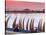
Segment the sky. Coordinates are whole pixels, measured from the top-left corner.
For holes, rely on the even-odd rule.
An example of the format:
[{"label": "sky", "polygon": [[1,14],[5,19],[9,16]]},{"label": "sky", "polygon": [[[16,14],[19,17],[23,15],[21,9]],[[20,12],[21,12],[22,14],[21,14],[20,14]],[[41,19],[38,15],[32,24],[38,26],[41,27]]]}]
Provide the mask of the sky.
[{"label": "sky", "polygon": [[22,10],[28,8],[26,9],[35,10],[43,10],[45,7],[44,8],[45,4],[44,3],[36,2],[32,2],[20,1],[16,0],[18,1],[8,0],[6,0],[6,10],[12,10],[10,11],[17,10]]},{"label": "sky", "polygon": [[32,2],[43,2],[44,4],[45,0],[7,0],[10,1],[21,1]]}]

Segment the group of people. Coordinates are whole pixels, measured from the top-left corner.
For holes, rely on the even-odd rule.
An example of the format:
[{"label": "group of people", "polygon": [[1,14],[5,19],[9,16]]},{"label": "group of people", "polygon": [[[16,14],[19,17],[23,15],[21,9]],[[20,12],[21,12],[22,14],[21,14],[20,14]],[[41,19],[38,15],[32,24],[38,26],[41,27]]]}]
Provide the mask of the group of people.
[{"label": "group of people", "polygon": [[[35,32],[33,33],[38,32],[45,32],[45,21],[43,24],[41,19],[39,22],[38,27],[37,26],[34,31],[34,27],[34,19],[32,19],[29,26],[30,28],[30,30],[28,30],[28,25],[29,19],[27,22],[26,27],[26,31],[24,28],[24,19],[22,24],[21,22],[21,19],[20,19],[18,24],[16,24],[16,19],[18,18],[16,18],[13,23],[13,31],[20,32],[29,32],[27,33],[31,32],[31,33]],[[9,21],[6,22],[5,20],[6,26],[7,28],[7,22]],[[8,20],[9,20],[9,19],[8,18]]]}]

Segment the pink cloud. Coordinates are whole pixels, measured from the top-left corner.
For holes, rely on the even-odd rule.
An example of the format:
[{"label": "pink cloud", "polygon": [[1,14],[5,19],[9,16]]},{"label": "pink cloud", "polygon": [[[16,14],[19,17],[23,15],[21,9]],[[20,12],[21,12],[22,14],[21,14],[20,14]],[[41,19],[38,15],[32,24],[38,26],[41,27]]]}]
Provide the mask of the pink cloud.
[{"label": "pink cloud", "polygon": [[44,6],[45,4],[44,3],[40,3],[32,2],[26,2],[14,1],[6,1],[6,9],[9,10],[7,9],[11,10],[15,10],[18,9],[19,10],[27,8],[27,9],[36,10],[41,10],[45,8]]}]

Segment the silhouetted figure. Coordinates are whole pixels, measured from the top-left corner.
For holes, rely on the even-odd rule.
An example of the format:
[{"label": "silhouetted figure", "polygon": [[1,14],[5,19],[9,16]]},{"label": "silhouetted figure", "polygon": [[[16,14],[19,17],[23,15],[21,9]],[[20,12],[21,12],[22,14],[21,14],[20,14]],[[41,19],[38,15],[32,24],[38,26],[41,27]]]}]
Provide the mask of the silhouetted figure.
[{"label": "silhouetted figure", "polygon": [[16,28],[14,28],[14,31],[18,32],[19,31],[18,26],[18,24],[16,24]]},{"label": "silhouetted figure", "polygon": [[24,23],[25,17],[23,20],[23,31],[24,29]]},{"label": "silhouetted figure", "polygon": [[30,31],[33,32],[34,32],[34,19],[31,19],[30,26]]},{"label": "silhouetted figure", "polygon": [[35,33],[39,32],[38,31],[38,28],[36,26]]},{"label": "silhouetted figure", "polygon": [[21,31],[22,27],[22,23],[21,22],[22,20],[20,18],[19,23],[19,28]]},{"label": "silhouetted figure", "polygon": [[45,23],[44,21],[43,28],[43,32],[45,32]]},{"label": "silhouetted figure", "polygon": [[29,18],[26,25],[26,32],[28,32],[28,28]]},{"label": "silhouetted figure", "polygon": [[38,32],[41,32],[41,25],[42,21],[40,19],[38,26]]},{"label": "silhouetted figure", "polygon": [[39,32],[43,32],[44,27],[44,23],[42,23],[42,18],[39,22],[38,26],[38,30]]},{"label": "silhouetted figure", "polygon": [[17,17],[16,17],[13,23],[13,30],[14,32],[17,26],[16,23]]},{"label": "silhouetted figure", "polygon": [[[10,15],[7,20],[7,22],[5,19],[5,30],[7,27],[7,25],[10,18]],[[7,17],[6,16],[6,18],[7,18]]]}]

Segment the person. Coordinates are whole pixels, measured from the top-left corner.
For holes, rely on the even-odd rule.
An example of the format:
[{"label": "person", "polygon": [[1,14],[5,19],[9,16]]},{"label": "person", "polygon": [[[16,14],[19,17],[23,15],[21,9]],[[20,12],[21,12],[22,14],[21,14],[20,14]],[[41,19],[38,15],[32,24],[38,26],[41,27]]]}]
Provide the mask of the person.
[{"label": "person", "polygon": [[18,32],[19,31],[18,27],[18,23],[14,29],[14,33],[15,31]]}]

